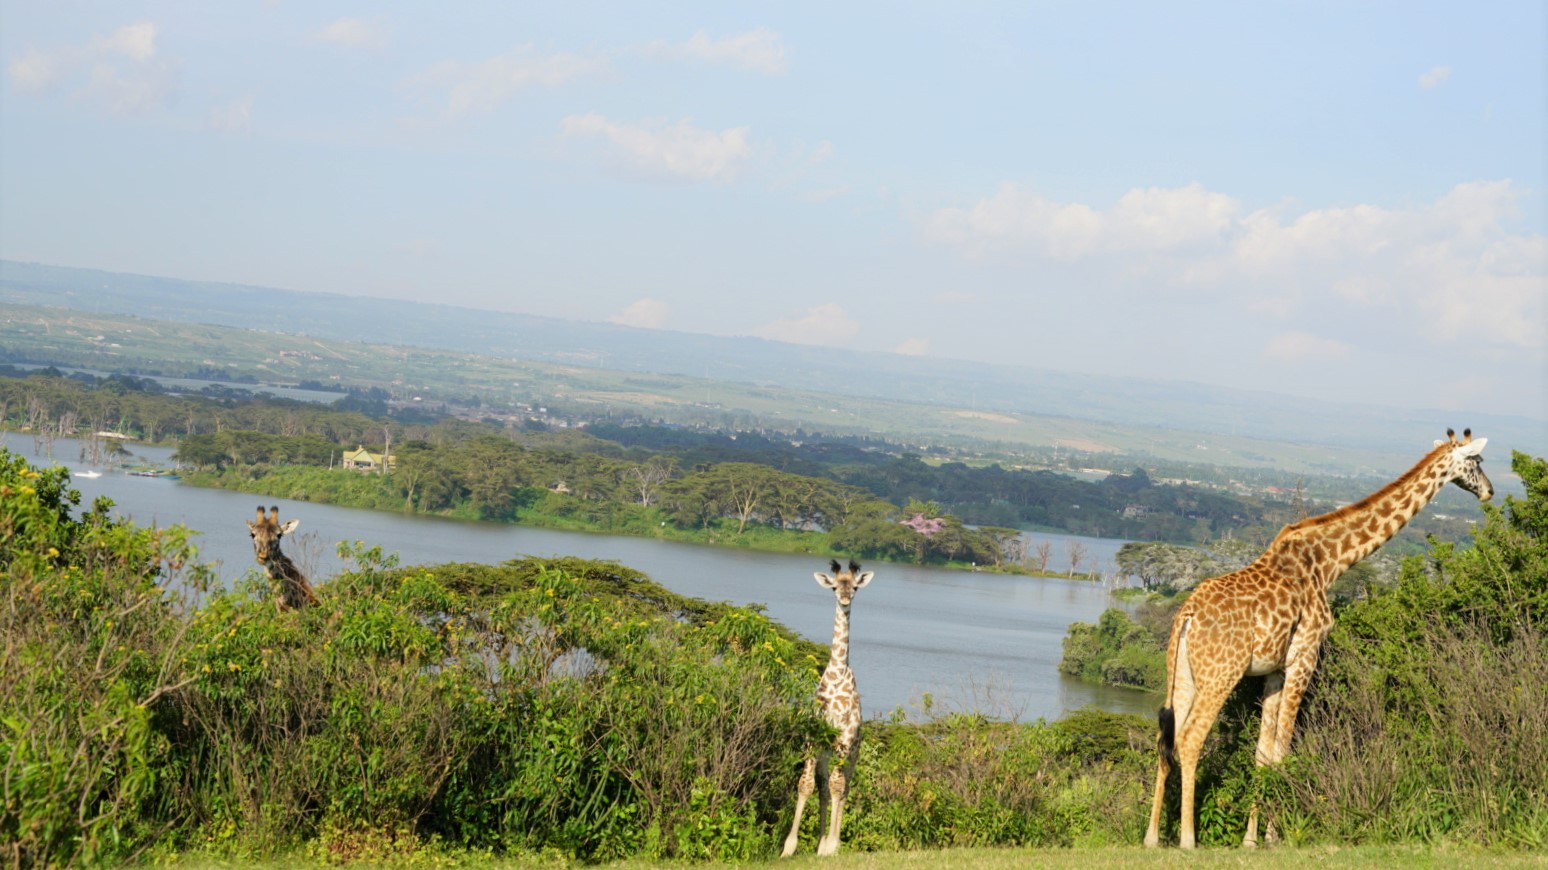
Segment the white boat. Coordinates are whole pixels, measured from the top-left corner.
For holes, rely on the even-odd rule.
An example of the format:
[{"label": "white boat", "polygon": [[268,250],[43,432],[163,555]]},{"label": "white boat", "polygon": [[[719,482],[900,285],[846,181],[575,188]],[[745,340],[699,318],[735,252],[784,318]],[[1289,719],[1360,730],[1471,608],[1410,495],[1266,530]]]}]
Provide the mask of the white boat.
[{"label": "white boat", "polygon": [[101,477],[101,472],[94,470],[86,470],[73,472],[73,477],[92,479]]}]

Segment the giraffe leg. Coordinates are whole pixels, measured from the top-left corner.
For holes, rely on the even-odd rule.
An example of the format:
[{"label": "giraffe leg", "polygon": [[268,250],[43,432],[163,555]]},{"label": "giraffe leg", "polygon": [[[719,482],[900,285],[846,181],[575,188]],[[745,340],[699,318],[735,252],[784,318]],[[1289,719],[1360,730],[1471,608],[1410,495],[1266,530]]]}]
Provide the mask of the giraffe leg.
[{"label": "giraffe leg", "polygon": [[[1293,638],[1287,654],[1287,662],[1277,717],[1275,740],[1267,764],[1278,765],[1288,754],[1300,705],[1316,668],[1319,648],[1328,630],[1325,626],[1319,631],[1298,632]],[[1265,832],[1265,842],[1272,844],[1278,841],[1278,833],[1271,819]]]},{"label": "giraffe leg", "polygon": [[1160,824],[1168,776],[1177,756],[1178,727],[1189,720],[1194,701],[1195,688],[1185,635],[1178,634],[1176,652],[1170,656],[1169,682],[1170,688],[1165,707],[1158,713],[1158,766],[1152,811],[1144,843],[1148,847],[1159,846]]},{"label": "giraffe leg", "polygon": [[853,769],[853,759],[847,756],[842,763],[834,764],[829,775],[831,802],[828,829],[820,841],[817,854],[821,856],[835,855],[839,850],[841,835],[842,818],[848,783],[848,775]]},{"label": "giraffe leg", "polygon": [[798,782],[797,799],[791,829],[785,841],[781,857],[790,857],[797,848],[799,829],[805,807],[815,786],[817,757],[813,755],[806,760]]},{"label": "giraffe leg", "polygon": [[[1255,752],[1255,765],[1259,767],[1272,763],[1278,743],[1278,733],[1280,726],[1279,715],[1285,676],[1283,672],[1276,672],[1267,676],[1263,689],[1259,739]],[[1250,806],[1249,817],[1243,843],[1246,848],[1257,847],[1259,808],[1255,797]]]},{"label": "giraffe leg", "polygon": [[1181,810],[1179,847],[1192,850],[1196,845],[1194,801],[1197,765],[1207,737],[1236,680],[1203,683],[1198,687],[1186,720],[1178,724],[1177,761],[1181,777]]},{"label": "giraffe leg", "polygon": [[[819,756],[816,777],[816,784],[818,799],[818,817],[820,823],[826,824],[831,814],[832,782],[832,755],[830,751]],[[828,829],[824,828],[819,840],[818,855],[822,854],[822,843],[826,841]]]},{"label": "giraffe leg", "polygon": [[1158,766],[1152,811],[1144,842],[1145,847],[1153,848],[1159,846],[1159,829],[1165,794],[1166,782],[1171,767],[1168,755],[1171,747],[1163,748],[1158,746]]}]

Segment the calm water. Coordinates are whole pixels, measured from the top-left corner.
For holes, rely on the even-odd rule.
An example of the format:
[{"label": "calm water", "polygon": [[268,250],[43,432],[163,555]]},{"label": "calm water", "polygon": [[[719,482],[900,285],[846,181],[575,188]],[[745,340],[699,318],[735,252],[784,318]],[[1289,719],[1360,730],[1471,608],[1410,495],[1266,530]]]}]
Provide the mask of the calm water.
[{"label": "calm water", "polygon": [[[749,552],[660,541],[418,517],[267,498],[189,486],[171,480],[135,477],[103,468],[99,479],[73,478],[85,506],[98,494],[112,498],[119,513],[141,525],[183,525],[199,533],[200,554],[229,581],[257,569],[245,525],[259,502],[279,504],[281,518],[300,518],[301,528],[286,540],[286,552],[322,584],[342,567],[334,551],[338,540],[363,541],[397,553],[404,565],[465,561],[495,563],[523,556],[550,557],[567,555],[613,560],[643,572],[675,592],[711,600],[765,604],[770,616],[815,641],[830,639],[835,601],[811,576],[827,566],[821,557]],[[1115,711],[1150,713],[1159,705],[1152,695],[1091,685],[1057,673],[1063,636],[1071,621],[1093,622],[1112,601],[1099,583],[993,575],[873,562],[876,579],[857,595],[853,608],[851,658],[868,715],[884,714],[897,707],[917,713],[927,692],[937,709],[974,709],[995,717],[1050,718],[1089,704]],[[54,444],[53,459],[35,455],[31,436],[0,432],[4,444],[39,466],[59,463],[80,470],[78,443],[62,438]],[[1110,564],[1118,541],[1078,539],[1089,552],[1088,564]],[[136,456],[170,465],[168,449],[134,446]],[[1057,537],[1052,567],[1068,567],[1064,539]]]}]

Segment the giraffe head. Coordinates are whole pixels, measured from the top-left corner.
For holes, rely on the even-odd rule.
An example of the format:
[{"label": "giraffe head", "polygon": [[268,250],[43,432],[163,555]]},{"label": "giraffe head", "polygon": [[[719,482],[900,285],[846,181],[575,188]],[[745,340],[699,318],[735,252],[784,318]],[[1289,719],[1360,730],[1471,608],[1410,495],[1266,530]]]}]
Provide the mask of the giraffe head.
[{"label": "giraffe head", "polygon": [[1482,452],[1488,438],[1472,439],[1471,429],[1465,429],[1461,439],[1456,438],[1454,430],[1447,429],[1448,439],[1435,441],[1437,448],[1445,447],[1450,448],[1442,451],[1444,458],[1446,479],[1457,484],[1461,488],[1473,494],[1481,501],[1490,501],[1493,493],[1492,484],[1482,470]]},{"label": "giraffe head", "polygon": [[826,588],[834,590],[839,603],[848,608],[856,591],[870,582],[874,575],[871,571],[861,572],[859,564],[851,559],[846,571],[837,560],[832,560],[830,566],[831,574],[815,572],[814,576],[818,583]]},{"label": "giraffe head", "polygon": [[279,553],[279,542],[282,536],[291,532],[299,525],[299,519],[291,519],[283,524],[279,523],[277,506],[270,507],[268,517],[260,504],[257,509],[256,520],[248,520],[247,524],[255,549],[256,560],[260,564],[266,564],[272,555]]}]

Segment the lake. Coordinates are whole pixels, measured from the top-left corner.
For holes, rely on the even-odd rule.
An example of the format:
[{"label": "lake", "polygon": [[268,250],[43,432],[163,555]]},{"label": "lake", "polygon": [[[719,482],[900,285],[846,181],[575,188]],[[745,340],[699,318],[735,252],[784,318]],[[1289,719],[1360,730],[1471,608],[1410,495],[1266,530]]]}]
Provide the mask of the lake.
[{"label": "lake", "polygon": [[[363,510],[188,486],[174,480],[139,477],[100,467],[100,478],[72,478],[85,506],[100,494],[113,499],[118,514],[144,526],[184,525],[197,533],[201,556],[229,582],[257,569],[245,524],[259,503],[279,505],[281,518],[299,518],[300,529],[285,539],[285,550],[320,586],[343,567],[334,550],[338,541],[361,541],[398,554],[404,566],[461,561],[496,563],[515,558],[568,556],[612,560],[640,571],[674,592],[712,600],[765,605],[770,616],[808,638],[825,643],[831,638],[835,599],[811,577],[828,566],[824,557],[756,552],[627,537],[570,532]],[[867,715],[920,711],[928,693],[936,710],[977,711],[996,718],[1050,719],[1087,705],[1120,712],[1153,713],[1160,703],[1155,695],[1089,684],[1057,672],[1065,630],[1074,621],[1094,622],[1113,601],[1103,584],[1054,578],[1020,577],[885,563],[867,563],[876,579],[856,596],[852,611],[851,659]],[[35,455],[31,435],[0,432],[0,442],[38,466],[57,464],[83,471],[78,441],[58,439],[50,457]],[[1086,565],[1110,565],[1120,541],[1077,538],[1088,554]],[[136,457],[170,466],[170,449],[131,444]],[[1053,565],[1063,567],[1068,539],[1062,536],[1033,536],[1055,543]]]}]

